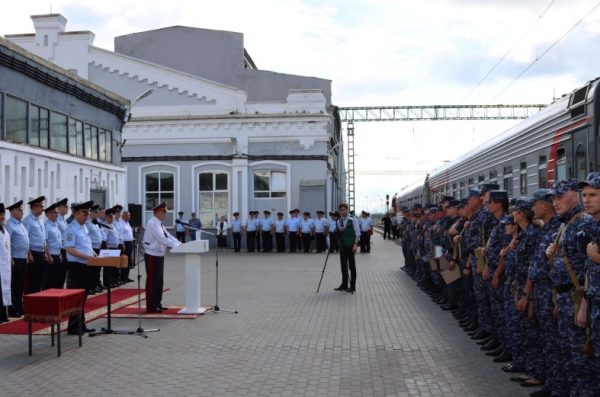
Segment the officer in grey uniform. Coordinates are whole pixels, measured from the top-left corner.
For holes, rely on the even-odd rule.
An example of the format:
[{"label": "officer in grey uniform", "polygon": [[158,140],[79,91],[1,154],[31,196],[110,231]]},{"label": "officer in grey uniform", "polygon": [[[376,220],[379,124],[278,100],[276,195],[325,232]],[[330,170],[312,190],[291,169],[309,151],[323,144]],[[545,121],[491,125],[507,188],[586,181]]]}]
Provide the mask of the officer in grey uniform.
[{"label": "officer in grey uniform", "polygon": [[287,222],[283,217],[283,212],[277,212],[277,218],[274,223],[275,228],[275,232],[276,248],[278,253],[285,252],[285,234]]},{"label": "officer in grey uniform", "polygon": [[11,244],[11,254],[13,265],[11,275],[11,295],[12,305],[9,309],[9,317],[20,317],[23,313],[23,308],[22,299],[25,289],[27,265],[32,261],[31,255],[29,249],[30,248],[28,232],[22,222],[23,217],[22,200],[21,200],[7,207],[11,216],[6,224],[6,228],[10,236]]},{"label": "officer in grey uniform", "polygon": [[234,218],[230,221],[231,225],[230,229],[232,234],[232,238],[234,247],[234,252],[240,252],[241,246],[242,221],[239,218],[239,212],[234,212],[233,215]]},{"label": "officer in grey uniform", "polygon": [[317,218],[313,220],[315,237],[316,243],[316,249],[317,253],[325,252],[326,248],[326,242],[325,235],[328,223],[327,219],[323,218],[324,212],[320,210],[316,211],[317,215]]},{"label": "officer in grey uniform", "polygon": [[[86,222],[86,227],[92,243],[92,247],[95,253],[99,254],[103,240],[103,235],[97,223],[97,218],[99,210],[99,205],[95,204],[91,209],[90,214]],[[88,267],[88,294],[92,294],[102,292],[102,288],[100,278],[102,267],[98,266]]]},{"label": "officer in grey uniform", "polygon": [[[71,288],[80,289],[87,289],[87,271],[86,269],[88,260],[95,255],[92,247],[92,243],[85,225],[91,208],[93,205],[93,201],[89,201],[80,204],[73,207],[73,213],[74,219],[68,226],[65,247],[67,254],[67,264]],[[74,335],[79,334],[80,325],[83,332],[93,332],[96,330],[85,327],[85,315],[83,309],[81,314],[70,317],[67,332]]]},{"label": "officer in grey uniform", "polygon": [[26,293],[32,293],[41,291],[42,287],[45,283],[43,270],[46,262],[50,257],[47,250],[44,224],[41,215],[43,212],[45,196],[41,196],[29,202],[31,213],[22,221],[29,234],[30,248],[31,254],[33,258],[33,262],[28,265],[27,272],[27,280]]},{"label": "officer in grey uniform", "polygon": [[56,203],[51,205],[44,210],[47,219],[45,223],[45,231],[47,247],[50,254],[50,261],[46,261],[44,265],[45,275],[44,274],[45,283],[42,287],[43,289],[52,288],[63,288],[65,280],[60,278],[63,273],[63,267],[66,268],[66,263],[62,262],[61,248],[63,247],[62,242],[62,235],[57,220],[58,216],[57,205]]}]

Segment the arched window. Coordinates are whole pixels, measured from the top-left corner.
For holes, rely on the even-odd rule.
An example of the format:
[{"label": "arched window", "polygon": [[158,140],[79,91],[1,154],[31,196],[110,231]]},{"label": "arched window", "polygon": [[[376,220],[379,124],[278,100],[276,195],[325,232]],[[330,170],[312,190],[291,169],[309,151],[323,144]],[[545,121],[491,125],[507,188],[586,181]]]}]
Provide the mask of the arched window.
[{"label": "arched window", "polygon": [[152,209],[159,204],[163,202],[167,202],[167,207],[169,211],[167,217],[163,223],[171,226],[174,222],[173,211],[177,209],[174,208],[175,198],[174,192],[175,190],[175,178],[174,173],[165,171],[158,171],[145,174],[144,186],[145,220],[147,221],[152,217],[153,213]]},{"label": "arched window", "polygon": [[201,172],[198,177],[199,195],[198,216],[204,227],[209,226],[214,226],[217,218],[221,216],[228,218],[229,210],[229,177],[227,173],[223,172]]}]

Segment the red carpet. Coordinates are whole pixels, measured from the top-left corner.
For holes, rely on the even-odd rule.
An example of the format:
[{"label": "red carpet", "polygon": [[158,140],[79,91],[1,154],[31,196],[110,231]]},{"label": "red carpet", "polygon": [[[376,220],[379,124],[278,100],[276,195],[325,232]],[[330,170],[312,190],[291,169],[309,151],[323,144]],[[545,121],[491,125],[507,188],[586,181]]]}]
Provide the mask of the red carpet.
[{"label": "red carpet", "polygon": [[[159,313],[147,313],[143,304],[142,307],[141,317],[147,319],[195,319],[204,314],[178,314],[177,312],[183,308],[180,306],[173,306],[167,307],[167,310]],[[126,306],[112,312],[111,315],[114,318],[137,318],[138,314],[138,307],[137,302],[131,305]],[[203,306],[208,310],[212,308],[212,306]]]},{"label": "red carpet", "polygon": [[[85,305],[86,323],[94,320],[105,315],[107,311],[106,301],[107,302],[106,292],[94,295],[88,298]],[[111,307],[112,311],[116,311],[125,306],[136,304],[138,300],[137,295],[138,289],[116,289],[111,291]],[[11,321],[7,323],[0,324],[0,334],[6,334],[27,335],[28,331],[28,323],[21,319],[10,319]],[[50,324],[32,323],[33,334],[46,335],[50,334]],[[66,332],[67,323],[65,320],[61,325],[61,330]],[[145,292],[142,290],[141,297],[143,301],[145,298]]]}]

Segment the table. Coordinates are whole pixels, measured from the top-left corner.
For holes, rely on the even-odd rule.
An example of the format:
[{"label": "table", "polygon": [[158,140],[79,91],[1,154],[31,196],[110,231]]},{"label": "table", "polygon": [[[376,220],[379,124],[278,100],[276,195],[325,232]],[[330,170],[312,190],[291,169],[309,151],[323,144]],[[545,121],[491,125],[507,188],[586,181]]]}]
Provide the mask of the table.
[{"label": "table", "polygon": [[[58,289],[52,288],[40,292],[24,295],[23,299],[24,311],[24,318],[28,323],[28,331],[29,355],[32,356],[32,323],[51,323],[51,346],[54,346],[54,326],[56,323],[57,329],[57,356],[61,357],[61,334],[60,325],[63,320],[75,315],[82,313],[85,299],[85,289]],[[83,324],[79,323],[79,347],[82,347],[82,330]]]}]

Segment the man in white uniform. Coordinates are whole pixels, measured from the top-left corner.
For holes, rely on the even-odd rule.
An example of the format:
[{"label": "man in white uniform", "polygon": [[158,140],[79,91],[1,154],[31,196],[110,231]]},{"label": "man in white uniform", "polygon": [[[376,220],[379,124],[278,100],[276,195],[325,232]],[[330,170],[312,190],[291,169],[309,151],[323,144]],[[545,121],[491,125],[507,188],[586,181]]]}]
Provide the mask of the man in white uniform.
[{"label": "man in white uniform", "polygon": [[12,305],[11,294],[11,261],[10,236],[4,227],[5,215],[5,208],[4,203],[0,203],[0,323],[7,322],[8,320],[6,309],[7,307]]},{"label": "man in white uniform", "polygon": [[153,208],[154,215],[147,223],[144,235],[144,257],[147,275],[146,284],[146,300],[147,312],[161,312],[165,309],[162,304],[163,281],[164,271],[164,256],[167,247],[174,248],[180,246],[181,242],[167,232],[162,223],[166,217],[167,213],[167,204],[164,202]]}]

